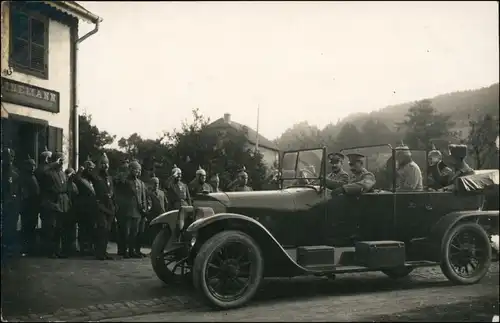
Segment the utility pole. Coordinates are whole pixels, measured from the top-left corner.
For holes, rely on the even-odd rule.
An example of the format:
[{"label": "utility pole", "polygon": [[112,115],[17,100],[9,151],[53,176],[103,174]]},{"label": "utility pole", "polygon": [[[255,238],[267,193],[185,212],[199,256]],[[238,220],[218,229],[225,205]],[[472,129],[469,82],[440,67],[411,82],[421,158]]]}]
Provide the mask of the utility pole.
[{"label": "utility pole", "polygon": [[256,135],[255,152],[256,153],[258,153],[259,149],[259,124],[260,104],[258,104],[257,111],[257,118]]}]

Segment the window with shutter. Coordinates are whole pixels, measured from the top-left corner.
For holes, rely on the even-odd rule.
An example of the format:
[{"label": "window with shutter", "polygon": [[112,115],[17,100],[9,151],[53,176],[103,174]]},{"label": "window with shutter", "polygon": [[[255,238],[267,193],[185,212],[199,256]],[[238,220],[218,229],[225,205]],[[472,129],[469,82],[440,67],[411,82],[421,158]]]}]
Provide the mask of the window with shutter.
[{"label": "window with shutter", "polygon": [[53,152],[57,151],[62,153],[63,149],[63,129],[55,127],[49,126],[48,129],[48,149]]},{"label": "window with shutter", "polygon": [[24,73],[47,79],[48,77],[48,20],[44,17],[28,11],[19,4],[15,2],[11,2],[11,37],[10,64],[17,70]]}]

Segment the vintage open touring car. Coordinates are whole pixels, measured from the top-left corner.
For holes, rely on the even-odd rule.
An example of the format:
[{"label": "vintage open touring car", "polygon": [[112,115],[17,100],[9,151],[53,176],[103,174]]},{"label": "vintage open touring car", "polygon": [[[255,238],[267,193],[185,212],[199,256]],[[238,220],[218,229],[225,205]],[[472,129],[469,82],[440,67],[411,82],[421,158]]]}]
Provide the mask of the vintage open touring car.
[{"label": "vintage open touring car", "polygon": [[[460,178],[451,192],[423,191],[395,191],[395,150],[388,145],[344,149],[344,155],[354,152],[364,155],[366,168],[375,174],[378,182],[373,191],[359,195],[333,195],[325,186],[327,167],[325,148],[285,152],[280,160],[281,184],[280,190],[202,194],[196,197],[193,207],[186,207],[163,214],[154,219],[150,225],[161,227],[152,246],[151,262],[155,273],[165,283],[190,280],[208,302],[218,308],[228,309],[244,305],[254,296],[264,277],[291,277],[304,275],[331,276],[343,273],[380,271],[392,278],[402,278],[418,267],[440,265],[443,273],[451,281],[458,284],[474,284],[485,276],[492,260],[491,236],[498,235],[498,204],[487,203],[488,199],[498,200],[498,170],[480,171],[476,174]],[[412,151],[413,158],[419,165],[426,179],[426,151]],[[307,174],[307,184],[297,180],[297,174]]]}]

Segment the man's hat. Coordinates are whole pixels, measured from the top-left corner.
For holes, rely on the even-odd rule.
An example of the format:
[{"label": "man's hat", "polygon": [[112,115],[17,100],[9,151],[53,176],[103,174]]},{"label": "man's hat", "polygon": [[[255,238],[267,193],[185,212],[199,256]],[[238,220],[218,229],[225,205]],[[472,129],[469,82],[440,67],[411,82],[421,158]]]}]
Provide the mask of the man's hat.
[{"label": "man's hat", "polygon": [[92,168],[96,166],[95,165],[92,161],[90,157],[91,156],[88,156],[86,161],[84,163],[84,167],[88,169],[88,168]]},{"label": "man's hat", "polygon": [[103,152],[99,160],[99,164],[104,163],[108,163],[109,165],[109,160],[105,152]]},{"label": "man's hat", "polygon": [[32,159],[30,155],[28,155],[28,157],[26,161],[26,165],[29,166],[36,166],[36,164],[35,160]]},{"label": "man's hat", "polygon": [[41,153],[41,157],[46,158],[51,158],[52,156],[52,152],[48,150],[48,149],[46,145],[45,148],[43,152]]},{"label": "man's hat", "polygon": [[330,162],[334,162],[343,161],[344,160],[346,156],[344,154],[337,152],[335,153],[331,153],[327,156],[330,161]]},{"label": "man's hat", "polygon": [[61,152],[56,151],[52,154],[52,158],[55,162],[56,161],[59,159],[64,157],[63,153]]},{"label": "man's hat", "polygon": [[181,169],[177,167],[178,166],[174,164],[173,167],[172,172],[172,176],[177,177],[175,176],[180,176],[182,174],[182,170]]},{"label": "man's hat", "polygon": [[129,163],[129,165],[130,169],[141,170],[142,167],[141,166],[139,162],[135,160]]},{"label": "man's hat", "polygon": [[467,146],[465,145],[450,144],[449,147],[450,155],[455,158],[458,159],[462,159],[466,157],[467,155]]},{"label": "man's hat", "polygon": [[395,148],[396,154],[398,155],[402,155],[411,156],[411,152],[408,146],[402,143],[401,141],[401,144]]},{"label": "man's hat", "polygon": [[198,170],[196,171],[196,175],[205,175],[206,177],[206,171],[199,166]]},{"label": "man's hat", "polygon": [[69,176],[70,175],[75,173],[74,169],[70,167],[65,170],[65,174]]},{"label": "man's hat", "polygon": [[432,149],[433,150],[429,151],[428,156],[429,158],[434,157],[442,158],[442,155],[440,151],[436,149],[435,145],[433,143],[432,148]]},{"label": "man's hat", "polygon": [[352,154],[347,154],[348,160],[349,158],[349,163],[354,163],[359,161],[362,162],[364,161],[365,157],[364,155],[357,153],[350,153]]},{"label": "man's hat", "polygon": [[159,184],[159,178],[157,177],[152,177],[151,180],[152,184],[153,183]]}]

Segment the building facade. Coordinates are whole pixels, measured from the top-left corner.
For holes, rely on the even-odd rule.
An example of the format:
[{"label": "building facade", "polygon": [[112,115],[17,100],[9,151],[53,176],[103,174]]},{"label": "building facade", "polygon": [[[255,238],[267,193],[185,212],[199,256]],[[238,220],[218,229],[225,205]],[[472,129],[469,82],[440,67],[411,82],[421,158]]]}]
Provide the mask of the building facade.
[{"label": "building facade", "polygon": [[39,155],[46,147],[50,150],[63,152],[66,157],[66,166],[77,166],[78,129],[77,92],[77,47],[82,38],[78,39],[78,24],[81,19],[98,25],[101,19],[73,1],[38,1],[34,2],[22,1],[1,1],[1,63],[2,147],[11,147],[16,153],[15,163],[18,165],[29,157],[38,162]]},{"label": "building facade", "polygon": [[270,169],[278,162],[279,156],[279,150],[278,146],[268,139],[259,134],[253,129],[232,120],[230,113],[225,113],[223,117],[215,121],[208,125],[208,129],[222,133],[230,131],[234,131],[245,134],[247,141],[245,145],[242,149],[247,150],[254,150],[257,148],[259,152],[263,157],[263,163]]}]

